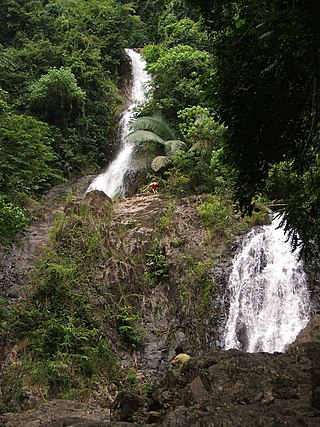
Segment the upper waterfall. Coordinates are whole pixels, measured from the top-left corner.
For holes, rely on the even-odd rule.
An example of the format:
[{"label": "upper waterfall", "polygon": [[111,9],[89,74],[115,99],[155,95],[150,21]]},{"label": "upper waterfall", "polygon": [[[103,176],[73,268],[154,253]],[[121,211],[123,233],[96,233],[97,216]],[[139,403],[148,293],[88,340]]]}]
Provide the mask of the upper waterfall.
[{"label": "upper waterfall", "polygon": [[229,279],[230,305],[224,340],[226,349],[236,348],[251,352],[263,351],[272,353],[278,351],[284,351],[286,345],[294,341],[297,335],[306,325],[309,319],[310,307],[310,298],[303,263],[299,258],[298,252],[292,252],[292,248],[285,235],[283,229],[279,227],[280,218],[274,218],[270,225],[252,229],[245,238],[239,251],[234,258],[232,271]]},{"label": "upper waterfall", "polygon": [[126,191],[124,180],[126,173],[132,165],[132,156],[134,148],[134,144],[130,143],[125,143],[124,138],[128,135],[130,122],[133,117],[134,108],[146,100],[148,87],[148,81],[150,81],[150,75],[145,71],[146,64],[139,53],[131,49],[126,49],[126,53],[130,57],[132,65],[132,87],[130,105],[121,116],[120,125],[120,148],[114,160],[110,163],[105,171],[93,180],[86,192],[97,190],[102,191],[111,198],[117,195],[124,196]]}]

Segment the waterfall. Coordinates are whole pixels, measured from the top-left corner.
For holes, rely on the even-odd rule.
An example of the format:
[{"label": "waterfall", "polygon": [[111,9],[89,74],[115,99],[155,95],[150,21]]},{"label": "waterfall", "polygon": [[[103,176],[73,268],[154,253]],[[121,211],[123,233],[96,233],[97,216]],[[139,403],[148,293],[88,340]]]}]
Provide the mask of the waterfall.
[{"label": "waterfall", "polygon": [[286,345],[294,341],[297,335],[306,325],[309,319],[310,311],[310,296],[307,285],[307,280],[302,261],[300,260],[298,251],[292,252],[292,248],[285,235],[283,229],[279,228],[280,218],[274,217],[270,225],[252,229],[245,238],[239,251],[234,258],[232,271],[229,278],[230,305],[224,340],[225,349],[235,348],[250,352],[281,352],[285,350]]},{"label": "waterfall", "polygon": [[134,168],[132,155],[134,150],[134,144],[123,142],[129,131],[129,125],[134,113],[134,108],[146,100],[148,87],[147,83],[151,78],[145,70],[146,64],[139,53],[131,49],[126,49],[126,53],[130,57],[132,65],[132,88],[130,104],[122,115],[120,122],[120,148],[114,160],[108,166],[105,172],[97,176],[90,185],[87,191],[98,190],[102,191],[111,198],[117,195],[124,197],[126,190],[124,180],[126,174],[128,170]]}]

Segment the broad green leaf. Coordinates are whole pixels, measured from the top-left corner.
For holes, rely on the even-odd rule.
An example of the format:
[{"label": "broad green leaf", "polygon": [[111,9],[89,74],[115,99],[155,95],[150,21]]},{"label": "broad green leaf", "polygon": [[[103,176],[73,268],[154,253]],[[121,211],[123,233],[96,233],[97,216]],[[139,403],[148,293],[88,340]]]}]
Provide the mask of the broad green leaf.
[{"label": "broad green leaf", "polygon": [[128,134],[125,139],[127,143],[135,143],[152,142],[156,142],[164,145],[165,141],[160,137],[154,133],[150,131],[144,130],[138,130]]}]

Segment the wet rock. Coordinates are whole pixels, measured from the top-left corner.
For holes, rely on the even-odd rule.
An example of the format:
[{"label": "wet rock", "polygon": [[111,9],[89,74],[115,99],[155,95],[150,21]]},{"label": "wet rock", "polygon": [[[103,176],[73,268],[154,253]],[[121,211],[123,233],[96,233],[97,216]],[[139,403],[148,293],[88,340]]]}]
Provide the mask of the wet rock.
[{"label": "wet rock", "polygon": [[90,205],[94,210],[96,214],[101,215],[105,214],[111,204],[113,203],[111,198],[108,197],[104,192],[96,190],[95,190],[86,194],[85,199],[85,203]]},{"label": "wet rock", "polygon": [[101,427],[109,424],[106,423],[110,421],[110,413],[109,409],[98,407],[89,403],[83,403],[70,400],[59,399],[55,399],[50,401],[45,402],[37,408],[30,409],[16,414],[14,413],[9,413],[0,415],[0,427],[62,427],[76,425],[77,427],[84,426]]},{"label": "wet rock", "polygon": [[132,421],[134,415],[139,409],[144,408],[145,402],[140,396],[132,394],[127,392],[121,391],[116,397],[110,408],[111,410],[111,415],[110,417],[112,421]]},{"label": "wet rock", "polygon": [[200,377],[196,377],[189,385],[193,396],[193,400],[198,403],[205,402],[209,400],[209,395],[203,384],[203,383]]},{"label": "wet rock", "polygon": [[290,345],[289,348],[296,347],[300,345],[300,344],[313,342],[314,343],[319,343],[320,345],[320,314],[317,314],[313,315],[308,323],[305,328],[301,330],[293,344]]},{"label": "wet rock", "polygon": [[311,380],[312,398],[312,404],[315,408],[320,409],[320,366],[312,368],[311,373]]},{"label": "wet rock", "polygon": [[156,411],[149,411],[148,414],[147,422],[151,424],[159,423],[162,417],[161,413]]},{"label": "wet rock", "polygon": [[275,397],[273,395],[271,391],[267,391],[262,398],[260,402],[261,404],[262,405],[267,406],[271,404],[275,401]]},{"label": "wet rock", "polygon": [[[179,245],[172,243],[176,239],[195,260],[204,260],[206,247],[203,243],[207,237],[205,231],[200,228],[196,212],[197,198],[190,198],[179,201],[172,216],[172,230],[164,244],[166,253],[173,266],[170,279],[156,286],[143,295],[141,311],[147,344],[144,352],[133,357],[123,350],[123,360],[128,367],[134,367],[138,378],[154,380],[152,396],[147,398],[124,392],[118,394],[110,409],[87,403],[67,401],[50,401],[40,405],[36,395],[26,395],[26,411],[18,414],[0,414],[0,426],[11,427],[109,426],[135,426],[149,424],[168,426],[256,427],[260,425],[265,427],[278,425],[294,427],[303,425],[312,427],[320,425],[318,366],[320,362],[319,353],[319,316],[314,318],[285,354],[247,354],[240,351],[207,350],[223,346],[219,339],[223,329],[228,302],[224,288],[231,259],[216,264],[211,273],[216,285],[206,307],[206,315],[197,323],[196,301],[198,296],[196,291],[182,304],[178,286],[182,270],[187,267],[179,255]],[[152,246],[152,236],[158,221],[168,211],[168,202],[163,195],[144,194],[112,204],[114,217],[111,227],[123,227],[123,236],[116,243],[129,258],[133,253],[144,255]],[[55,212],[64,208],[53,203],[68,192],[65,187],[60,187],[50,201],[50,207],[43,214],[43,220],[32,226],[19,248],[7,257],[0,275],[0,286],[4,294],[12,289],[11,299],[23,298],[23,277],[33,266],[37,254],[42,254],[48,241],[48,235]],[[100,192],[93,192],[86,197],[78,192],[72,202],[76,206],[87,202],[97,214],[110,207],[110,200]],[[170,369],[170,355],[179,343],[192,355],[192,364],[182,369]],[[118,284],[107,261],[100,264],[100,279],[109,291]],[[99,388],[95,400],[101,402],[102,393]],[[107,405],[113,399],[106,397],[101,405]],[[121,357],[121,352],[113,342],[113,347]],[[208,313],[215,313],[211,319]]]},{"label": "wet rock", "polygon": [[62,417],[55,420],[41,424],[41,427],[65,427],[69,426],[86,427],[104,427],[110,424],[107,422],[102,422],[96,419],[85,418],[75,417]]},{"label": "wet rock", "polygon": [[58,185],[52,188],[43,198],[45,203],[47,207],[56,205],[61,203],[61,201],[70,195],[77,196],[84,196],[90,184],[94,179],[98,175],[88,175],[83,177],[82,177],[72,181]]}]

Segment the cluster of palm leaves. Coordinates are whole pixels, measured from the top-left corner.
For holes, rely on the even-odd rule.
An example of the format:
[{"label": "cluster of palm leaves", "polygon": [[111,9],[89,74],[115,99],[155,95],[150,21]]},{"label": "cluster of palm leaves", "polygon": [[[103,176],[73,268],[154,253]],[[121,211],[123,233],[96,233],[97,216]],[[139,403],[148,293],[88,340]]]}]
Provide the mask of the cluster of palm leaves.
[{"label": "cluster of palm leaves", "polygon": [[151,162],[151,168],[156,172],[165,167],[169,164],[172,157],[178,150],[183,150],[186,148],[186,144],[182,141],[175,138],[174,132],[166,122],[160,113],[153,114],[155,115],[140,117],[133,121],[130,126],[131,130],[125,139],[127,143],[132,143],[138,146],[153,143],[162,148],[163,154],[161,155],[156,155]]}]

